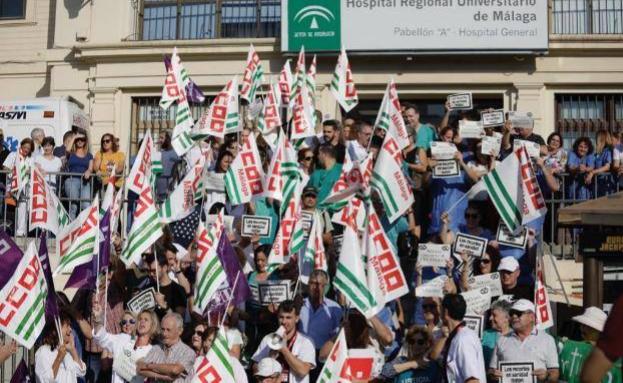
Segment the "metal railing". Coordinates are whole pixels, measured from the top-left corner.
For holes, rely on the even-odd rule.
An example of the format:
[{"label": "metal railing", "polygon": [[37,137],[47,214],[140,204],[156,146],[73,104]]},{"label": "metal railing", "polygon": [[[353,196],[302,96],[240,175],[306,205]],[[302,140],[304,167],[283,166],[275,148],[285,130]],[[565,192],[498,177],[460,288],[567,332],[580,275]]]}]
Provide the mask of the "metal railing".
[{"label": "metal railing", "polygon": [[623,33],[623,0],[552,0],[551,9],[552,33],[557,34],[619,34]]}]

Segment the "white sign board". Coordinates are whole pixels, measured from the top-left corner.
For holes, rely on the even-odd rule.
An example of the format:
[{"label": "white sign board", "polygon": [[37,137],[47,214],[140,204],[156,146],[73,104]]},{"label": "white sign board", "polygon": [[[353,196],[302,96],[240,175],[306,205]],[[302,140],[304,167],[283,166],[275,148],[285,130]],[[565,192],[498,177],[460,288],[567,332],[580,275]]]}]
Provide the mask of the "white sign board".
[{"label": "white sign board", "polygon": [[155,292],[153,287],[146,290],[142,291],[138,294],[128,301],[127,306],[130,311],[137,314],[144,310],[152,309],[156,307]]},{"label": "white sign board", "polygon": [[453,159],[456,152],[457,152],[457,148],[454,144],[445,142],[433,141],[431,144],[431,154],[434,159],[439,160],[446,160]]},{"label": "white sign board", "polygon": [[482,257],[484,254],[488,243],[487,239],[458,232],[455,240],[454,251],[456,253],[464,253],[476,257]]},{"label": "white sign board", "polygon": [[455,177],[460,175],[460,168],[457,160],[439,160],[433,168],[433,178],[446,178]]},{"label": "white sign board", "polygon": [[499,271],[494,273],[484,274],[468,278],[468,285],[471,290],[477,290],[483,287],[487,287],[489,290],[492,297],[501,296],[503,293]]},{"label": "white sign board", "polygon": [[515,235],[511,232],[503,221],[500,221],[497,232],[496,239],[499,244],[522,249],[526,247],[528,237],[526,228],[524,227],[522,231],[519,234]]},{"label": "white sign board", "polygon": [[485,155],[490,155],[494,157],[498,156],[500,152],[502,140],[502,137],[496,135],[494,136],[486,136],[482,137],[481,153]]},{"label": "white sign board", "polygon": [[418,244],[418,262],[421,266],[426,267],[446,267],[447,262],[450,258],[450,253],[451,249],[450,245],[427,243],[423,244]]},{"label": "white sign board", "polygon": [[419,286],[415,290],[415,295],[418,297],[436,297],[443,298],[444,294],[443,292],[443,288],[448,278],[447,276],[443,275],[435,278],[426,282]]},{"label": "white sign board", "polygon": [[261,216],[243,215],[242,220],[241,235],[247,237],[251,237],[256,235],[262,238],[270,237],[272,218],[268,216]]},{"label": "white sign board", "polygon": [[468,93],[460,93],[449,95],[447,98],[448,103],[451,110],[470,110],[473,108],[472,97],[472,93],[466,92]]},{"label": "white sign board", "polygon": [[539,158],[540,154],[540,146],[538,143],[530,141],[525,140],[515,139],[513,142],[513,151],[515,151],[521,147],[523,145],[525,146],[529,156],[532,158]]},{"label": "white sign board", "polygon": [[533,374],[534,370],[534,366],[533,362],[499,362],[499,369],[502,373],[502,377],[500,380],[501,383],[535,383],[537,382],[536,378]]},{"label": "white sign board", "polygon": [[477,334],[479,338],[482,338],[483,330],[483,318],[482,316],[470,315],[465,315],[463,320],[465,323],[467,328],[469,328],[475,332]]},{"label": "white sign board", "polygon": [[464,298],[466,302],[467,309],[467,313],[478,315],[482,315],[490,308],[491,302],[491,295],[490,291],[488,287],[483,287],[477,290],[470,290],[466,292],[460,293]]},{"label": "white sign board", "polygon": [[485,134],[484,127],[480,121],[460,120],[459,123],[459,135],[461,139],[481,139]]},{"label": "white sign board", "polygon": [[260,303],[263,305],[268,305],[272,303],[278,304],[291,298],[290,287],[291,285],[289,280],[277,280],[275,281],[269,281],[259,282],[258,285]]},{"label": "white sign board", "polygon": [[[233,228],[234,216],[230,216],[226,215],[224,216],[223,217],[223,224],[225,228],[228,232],[233,232]],[[216,214],[206,215],[206,229],[210,229],[213,224],[217,222],[218,215]]]},{"label": "white sign board", "polygon": [[484,127],[491,127],[500,126],[504,125],[505,121],[505,114],[503,110],[496,110],[488,112],[481,112],[481,120]]},{"label": "white sign board", "polygon": [[523,128],[534,128],[534,121],[531,112],[509,111],[508,114],[508,119],[511,123],[513,129],[517,130]]}]

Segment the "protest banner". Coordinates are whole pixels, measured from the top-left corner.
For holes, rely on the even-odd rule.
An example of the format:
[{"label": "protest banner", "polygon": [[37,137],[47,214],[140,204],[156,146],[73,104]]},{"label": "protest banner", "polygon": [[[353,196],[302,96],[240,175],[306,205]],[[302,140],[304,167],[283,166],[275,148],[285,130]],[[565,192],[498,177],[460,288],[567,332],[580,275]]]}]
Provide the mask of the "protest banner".
[{"label": "protest banner", "polygon": [[501,296],[503,293],[499,271],[494,273],[484,274],[476,276],[471,277],[468,279],[468,283],[470,290],[477,290],[483,287],[487,287],[489,290],[492,297]]},{"label": "protest banner", "polygon": [[451,143],[432,141],[431,144],[431,154],[434,159],[439,160],[446,160],[453,159],[457,149],[455,145]]},{"label": "protest banner", "polygon": [[421,266],[426,267],[426,266],[433,267],[446,267],[447,262],[450,258],[451,246],[442,244],[427,243],[425,244],[418,244],[418,261]]},{"label": "protest banner", "polygon": [[476,290],[471,290],[461,293],[464,298],[466,302],[467,309],[467,313],[473,314],[480,315],[484,314],[490,307],[491,303],[491,293],[489,287],[482,287]]},{"label": "protest banner", "polygon": [[270,236],[272,224],[272,217],[264,216],[242,215],[241,235],[244,237],[251,237],[256,235],[261,238],[265,238]]},{"label": "protest banner", "polygon": [[465,315],[463,320],[465,323],[467,328],[469,328],[475,332],[478,336],[480,338],[482,338],[484,325],[482,316],[470,315]]},{"label": "protest banner", "polygon": [[459,135],[461,139],[465,139],[469,138],[474,139],[481,139],[485,134],[484,128],[481,122],[479,121],[459,120]]},{"label": "protest banner", "polygon": [[460,176],[460,167],[457,160],[439,160],[433,168],[433,178],[449,178],[453,177]]},{"label": "protest banner", "polygon": [[152,309],[156,306],[155,291],[153,287],[142,291],[138,294],[128,301],[127,306],[130,311],[137,314],[144,310]]},{"label": "protest banner", "polygon": [[510,120],[513,129],[518,133],[518,129],[526,128],[530,129],[534,127],[534,121],[532,115],[532,113],[528,112],[529,113],[517,111],[508,111],[508,120]]},{"label": "protest banner", "polygon": [[57,236],[59,229],[59,222],[58,213],[52,195],[54,192],[50,187],[38,167],[34,166],[31,169],[30,185],[29,222],[30,231],[38,228],[50,231]]},{"label": "protest banner", "polygon": [[480,258],[484,255],[488,242],[486,238],[479,237],[459,232],[456,236],[454,247],[454,253],[464,253],[471,256]]},{"label": "protest banner", "polygon": [[291,284],[289,280],[270,280],[268,281],[258,282],[258,286],[259,300],[262,305],[267,306],[271,304],[278,304],[291,298]]},{"label": "protest banner", "polygon": [[502,374],[501,383],[535,383],[537,382],[536,378],[533,374],[534,370],[534,362],[499,362],[499,369]]},{"label": "protest banner", "polygon": [[486,136],[482,137],[481,153],[485,155],[490,155],[494,157],[498,156],[500,152],[502,140],[502,136],[494,135],[492,136]]},{"label": "protest banner", "polygon": [[500,221],[497,231],[496,237],[497,243],[511,247],[523,249],[526,247],[528,237],[526,228],[525,227],[516,235],[511,232],[506,224],[502,221]]},{"label": "protest banner", "polygon": [[443,289],[448,277],[444,275],[441,275],[431,280],[424,282],[421,286],[416,287],[415,292],[416,297],[436,297],[443,298],[444,294]]},{"label": "protest banner", "polygon": [[504,125],[505,121],[505,115],[504,111],[500,109],[501,110],[496,110],[488,112],[481,112],[481,120],[484,128],[491,127],[500,126]]},{"label": "protest banner", "polygon": [[528,154],[530,158],[539,158],[540,154],[540,146],[538,143],[530,141],[518,139],[513,140],[513,151],[515,151],[519,149],[522,145],[526,147]]},{"label": "protest banner", "polygon": [[465,93],[460,93],[454,94],[447,96],[447,101],[449,105],[450,110],[471,110],[473,107],[472,98],[472,94],[470,91]]},{"label": "protest banner", "polygon": [[[559,347],[560,380],[569,383],[580,383],[580,374],[585,361],[593,350],[593,346],[589,343],[570,340],[558,342]],[[602,383],[617,382],[623,382],[623,377],[621,366],[621,360],[618,360],[601,381]]]}]

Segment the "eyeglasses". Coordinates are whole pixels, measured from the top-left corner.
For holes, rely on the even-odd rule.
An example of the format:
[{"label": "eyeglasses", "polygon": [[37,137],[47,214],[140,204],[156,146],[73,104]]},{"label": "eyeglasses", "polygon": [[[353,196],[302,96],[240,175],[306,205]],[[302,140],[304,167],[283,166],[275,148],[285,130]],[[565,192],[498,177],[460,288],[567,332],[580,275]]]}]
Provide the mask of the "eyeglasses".
[{"label": "eyeglasses", "polygon": [[516,310],[510,310],[509,314],[510,314],[511,317],[514,316],[520,317],[527,312]]},{"label": "eyeglasses", "polygon": [[437,305],[435,304],[423,304],[422,307],[424,310],[432,310],[437,308]]},{"label": "eyeglasses", "polygon": [[303,161],[312,161],[313,159],[313,157],[305,157],[304,156]]},{"label": "eyeglasses", "polygon": [[109,139],[104,139],[106,140],[102,140],[102,143],[106,144],[111,143],[111,140]]},{"label": "eyeglasses", "polygon": [[466,219],[474,219],[478,218],[478,214],[477,213],[469,214],[471,213],[466,213],[465,216]]},{"label": "eyeglasses", "polygon": [[133,319],[128,319],[130,320],[121,320],[120,325],[121,323],[121,327],[122,326],[129,324],[133,324],[132,325],[136,323],[137,322]]}]

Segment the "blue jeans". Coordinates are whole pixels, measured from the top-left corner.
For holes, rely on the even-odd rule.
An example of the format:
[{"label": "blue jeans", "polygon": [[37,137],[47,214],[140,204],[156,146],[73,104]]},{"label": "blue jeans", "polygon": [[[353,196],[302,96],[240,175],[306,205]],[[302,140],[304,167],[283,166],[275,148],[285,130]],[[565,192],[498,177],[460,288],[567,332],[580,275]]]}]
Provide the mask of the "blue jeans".
[{"label": "blue jeans", "polygon": [[91,187],[90,182],[83,183],[82,178],[76,178],[72,177],[64,180],[65,192],[69,200],[69,214],[71,221],[76,218],[79,206],[80,211],[86,210],[91,203]]}]

